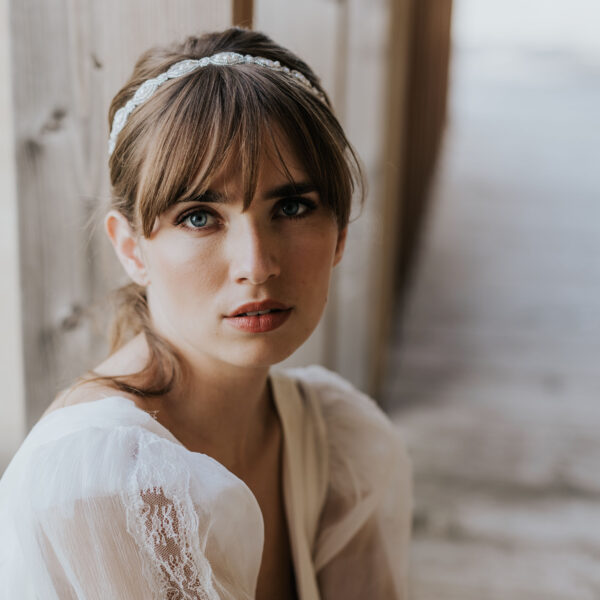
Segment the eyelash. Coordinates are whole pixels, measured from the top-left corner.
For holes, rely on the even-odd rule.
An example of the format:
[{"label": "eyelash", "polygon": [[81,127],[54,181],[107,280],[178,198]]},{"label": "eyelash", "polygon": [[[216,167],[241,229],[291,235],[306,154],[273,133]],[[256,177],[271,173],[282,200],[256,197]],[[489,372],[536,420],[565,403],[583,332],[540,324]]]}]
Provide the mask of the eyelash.
[{"label": "eyelash", "polygon": [[301,213],[297,215],[285,215],[285,218],[290,219],[300,219],[305,217],[312,213],[317,207],[317,203],[310,199],[301,197],[297,198],[289,197],[291,198],[286,198],[278,202],[277,206],[280,208],[284,205],[289,202],[293,202],[297,203],[301,206],[304,206],[305,210]]},{"label": "eyelash", "polygon": [[203,208],[196,207],[192,209],[185,212],[176,219],[175,224],[177,226],[183,227],[183,228],[195,231],[203,229],[209,229],[210,226],[198,227],[194,227],[186,225],[186,221],[191,217],[196,214],[206,214],[210,218],[218,219],[216,215],[210,210]]},{"label": "eyelash", "polygon": [[[306,217],[312,213],[317,207],[317,203],[310,199],[301,197],[297,198],[290,197],[279,201],[277,204],[277,210],[281,210],[283,206],[287,203],[295,202],[305,209],[300,214],[292,215],[278,215],[278,218],[298,220]],[[195,207],[181,214],[175,221],[175,225],[194,231],[209,229],[212,225],[206,225],[202,227],[194,227],[186,225],[186,221],[195,214],[205,214],[210,218],[218,219],[218,215],[214,213],[211,209],[200,207]]]}]

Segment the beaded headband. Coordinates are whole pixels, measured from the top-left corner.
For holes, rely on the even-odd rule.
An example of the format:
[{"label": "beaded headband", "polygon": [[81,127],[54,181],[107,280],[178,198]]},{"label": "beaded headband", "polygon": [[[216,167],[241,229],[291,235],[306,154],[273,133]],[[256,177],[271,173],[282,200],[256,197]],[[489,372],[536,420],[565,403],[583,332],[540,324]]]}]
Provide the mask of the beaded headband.
[{"label": "beaded headband", "polygon": [[208,57],[204,57],[200,59],[186,59],[174,64],[166,71],[153,78],[146,80],[137,90],[134,95],[124,106],[117,110],[114,116],[108,143],[108,154],[111,155],[115,148],[117,136],[123,128],[129,116],[134,109],[149,99],[161,85],[170,79],[174,79],[190,73],[197,69],[211,65],[220,66],[228,66],[240,64],[254,64],[289,75],[298,83],[322,101],[325,102],[325,96],[300,72],[281,65],[279,61],[275,61],[259,56],[244,55],[232,52],[221,52]]}]

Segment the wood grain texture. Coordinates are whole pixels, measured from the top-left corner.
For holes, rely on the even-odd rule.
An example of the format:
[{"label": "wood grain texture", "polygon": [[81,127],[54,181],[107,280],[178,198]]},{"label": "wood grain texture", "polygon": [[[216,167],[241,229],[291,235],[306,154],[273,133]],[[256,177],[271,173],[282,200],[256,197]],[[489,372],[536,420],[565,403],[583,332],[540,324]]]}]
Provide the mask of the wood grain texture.
[{"label": "wood grain texture", "polygon": [[[407,143],[406,131],[408,127],[407,108],[410,91],[409,75],[411,54],[409,28],[414,8],[414,1],[392,0],[390,4],[390,15],[387,34],[389,41],[388,53],[391,59],[387,61],[387,95],[384,99],[384,130],[382,172],[381,235],[385,250],[378,263],[379,284],[383,291],[379,296],[376,310],[380,316],[375,336],[372,365],[371,387],[378,398],[382,397],[382,386],[396,315],[395,299],[397,286],[399,249],[404,218],[403,199],[404,173],[402,167],[411,151]],[[405,57],[405,60],[395,60],[394,57]]]},{"label": "wood grain texture", "polygon": [[153,0],[93,2],[89,0],[12,0],[11,15],[15,147],[23,298],[22,303],[27,416],[29,426],[37,419],[57,390],[95,363],[105,352],[103,329],[95,330],[90,308],[103,299],[109,289],[114,287],[120,272],[102,235],[87,224],[101,216],[109,197],[106,142],[108,133],[106,115],[111,97],[126,80],[138,55],[147,47],[179,40],[187,35],[227,27],[232,21],[231,3],[217,0]]},{"label": "wood grain texture", "polygon": [[[381,361],[386,348],[389,329],[389,317],[392,306],[394,267],[392,260],[398,223],[390,220],[390,214],[395,214],[396,190],[390,183],[396,179],[402,148],[401,133],[405,116],[403,110],[406,85],[404,74],[408,60],[408,20],[401,18],[411,8],[408,0],[366,2],[362,0],[348,0],[346,7],[347,44],[344,58],[346,73],[343,119],[347,134],[362,158],[368,183],[368,195],[360,217],[351,225],[346,254],[336,273],[336,351],[334,367],[369,393],[376,395]],[[399,129],[391,130],[392,124]]]},{"label": "wood grain texture", "polygon": [[0,279],[0,330],[2,334],[0,341],[0,378],[3,383],[4,400],[1,405],[0,432],[0,475],[25,435],[25,417],[21,337],[19,266],[19,245],[17,231],[17,208],[12,137],[12,117],[13,111],[10,80],[10,37],[7,0],[0,0],[0,81],[5,82],[0,89],[0,121],[3,125],[3,134],[0,138],[0,184],[3,192],[0,201],[0,271],[3,275]]},{"label": "wood grain texture", "polygon": [[401,242],[398,248],[398,268],[397,286],[400,291],[406,286],[417,252],[429,201],[428,196],[446,120],[448,77],[452,7],[452,0],[423,0],[414,3],[411,20],[409,91],[406,125],[406,147],[410,148],[404,159],[402,178],[402,202],[404,216],[400,224]]}]

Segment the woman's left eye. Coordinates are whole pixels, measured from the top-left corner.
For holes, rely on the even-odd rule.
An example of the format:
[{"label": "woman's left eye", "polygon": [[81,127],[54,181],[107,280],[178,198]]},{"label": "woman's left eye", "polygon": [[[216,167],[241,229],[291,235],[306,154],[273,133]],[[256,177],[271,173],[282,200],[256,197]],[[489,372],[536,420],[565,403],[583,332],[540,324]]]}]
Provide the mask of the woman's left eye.
[{"label": "woman's left eye", "polygon": [[300,199],[290,198],[281,201],[279,208],[280,214],[286,217],[293,218],[299,218],[306,215],[314,209],[316,205],[313,201],[306,199]]}]

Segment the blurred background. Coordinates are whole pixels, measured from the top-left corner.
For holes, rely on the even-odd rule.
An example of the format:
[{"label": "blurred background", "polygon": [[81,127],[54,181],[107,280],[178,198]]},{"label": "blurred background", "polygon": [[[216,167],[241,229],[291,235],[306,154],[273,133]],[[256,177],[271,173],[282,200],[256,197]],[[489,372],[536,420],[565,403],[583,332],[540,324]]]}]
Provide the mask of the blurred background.
[{"label": "blurred background", "polygon": [[454,0],[447,122],[436,171],[430,185],[427,217],[412,274],[396,319],[385,397],[408,441],[415,467],[416,501],[410,597],[423,600],[600,599],[600,436],[600,310],[600,5],[597,1]]},{"label": "blurred background", "polygon": [[106,160],[107,110],[110,99],[128,77],[135,59],[145,48],[236,23],[262,30],[306,59],[322,79],[342,123],[363,160],[369,185],[367,201],[351,228],[346,255],[336,270],[326,317],[311,338],[286,364],[323,363],[377,398],[405,436],[414,465],[416,501],[409,596],[411,600],[589,600],[600,598],[600,454],[599,431],[600,277],[600,138],[600,5],[597,0],[235,0],[108,0],[98,3],[27,0],[0,0],[0,180],[2,187],[0,230],[0,332],[0,377],[5,386],[0,408],[0,473],[56,392],[105,355],[106,296],[123,279],[101,231],[88,224],[99,218],[109,196]]}]

